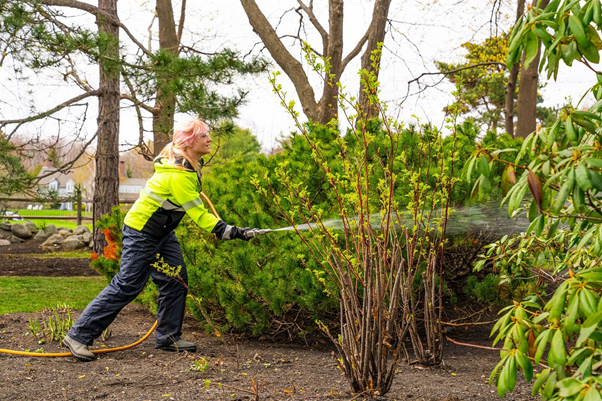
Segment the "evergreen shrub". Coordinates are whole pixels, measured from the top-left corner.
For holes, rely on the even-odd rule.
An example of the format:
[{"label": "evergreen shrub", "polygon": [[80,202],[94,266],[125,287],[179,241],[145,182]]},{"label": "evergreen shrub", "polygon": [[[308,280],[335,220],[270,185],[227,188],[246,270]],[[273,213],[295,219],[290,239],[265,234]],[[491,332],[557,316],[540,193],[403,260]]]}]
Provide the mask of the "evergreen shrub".
[{"label": "evergreen shrub", "polygon": [[103,215],[96,223],[96,226],[103,232],[108,245],[104,248],[102,256],[92,252],[90,266],[105,277],[108,283],[119,271],[122,248],[122,226],[125,215],[119,206],[115,206],[110,214]]}]

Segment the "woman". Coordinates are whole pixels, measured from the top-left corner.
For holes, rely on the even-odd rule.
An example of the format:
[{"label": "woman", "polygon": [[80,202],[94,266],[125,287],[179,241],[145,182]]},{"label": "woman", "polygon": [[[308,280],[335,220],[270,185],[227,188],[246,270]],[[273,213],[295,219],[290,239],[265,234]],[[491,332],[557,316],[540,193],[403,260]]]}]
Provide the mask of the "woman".
[{"label": "woman", "polygon": [[201,157],[210,153],[211,140],[208,126],[199,119],[192,119],[177,125],[174,130],[173,142],[167,145],[155,160],[155,172],[124,219],[123,234],[123,247],[120,270],[107,287],[87,306],[63,340],[74,356],[83,361],[90,361],[96,358],[88,348],[112,322],[124,306],[130,303],[141,292],[150,276],[159,289],[157,316],[158,324],[156,331],[156,348],[169,351],[196,351],[196,344],[180,339],[185,307],[186,289],[182,284],[160,272],[151,266],[157,259],[158,253],[169,266],[182,266],[180,275],[186,283],[187,274],[179,243],[173,231],[186,213],[203,229],[213,233],[221,240],[235,239],[250,240],[257,232],[228,225],[206,210],[199,196],[201,186],[199,170],[203,162]]}]

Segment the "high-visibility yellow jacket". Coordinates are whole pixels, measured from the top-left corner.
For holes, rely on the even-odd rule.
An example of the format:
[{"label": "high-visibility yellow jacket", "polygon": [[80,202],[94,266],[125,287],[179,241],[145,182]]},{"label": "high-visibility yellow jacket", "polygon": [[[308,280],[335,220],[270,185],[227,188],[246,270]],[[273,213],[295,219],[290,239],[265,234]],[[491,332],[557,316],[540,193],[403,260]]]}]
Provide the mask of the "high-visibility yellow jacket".
[{"label": "high-visibility yellow jacket", "polygon": [[184,158],[176,160],[176,166],[171,165],[167,159],[161,159],[155,162],[155,173],[147,182],[139,197],[125,217],[124,224],[132,228],[156,237],[163,237],[176,228],[186,213],[204,230],[216,233],[220,238],[232,229],[206,209],[199,194],[202,189],[200,177],[194,169]]}]

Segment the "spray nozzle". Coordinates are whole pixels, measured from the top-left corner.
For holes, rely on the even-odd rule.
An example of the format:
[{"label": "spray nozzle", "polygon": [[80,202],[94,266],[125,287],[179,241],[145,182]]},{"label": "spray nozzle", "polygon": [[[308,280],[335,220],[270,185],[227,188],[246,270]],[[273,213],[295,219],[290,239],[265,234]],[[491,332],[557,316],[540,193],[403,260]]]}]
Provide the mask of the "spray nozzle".
[{"label": "spray nozzle", "polygon": [[274,231],[271,229],[261,229],[256,228],[252,229],[249,229],[244,232],[244,234],[246,238],[253,238],[259,235],[263,235],[265,234]]}]

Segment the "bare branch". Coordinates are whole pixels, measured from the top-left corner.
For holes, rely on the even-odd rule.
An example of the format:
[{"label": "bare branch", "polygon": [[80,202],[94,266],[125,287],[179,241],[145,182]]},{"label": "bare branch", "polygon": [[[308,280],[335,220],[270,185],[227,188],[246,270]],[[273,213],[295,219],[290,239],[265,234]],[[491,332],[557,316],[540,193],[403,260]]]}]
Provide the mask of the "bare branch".
[{"label": "bare branch", "polygon": [[107,13],[95,6],[76,0],[41,0],[42,4],[49,6],[53,6],[73,8],[85,11],[96,16],[105,18],[111,23],[120,27],[126,34],[146,55],[150,56],[151,55],[150,51],[145,48],[119,19],[114,18],[111,14]]},{"label": "bare branch", "polygon": [[62,31],[67,34],[72,32],[73,30],[71,29],[56,18],[49,13],[42,9],[39,10],[39,11],[41,15],[45,18],[50,21]]},{"label": "bare branch", "polygon": [[[86,150],[98,136],[99,128],[92,136],[83,146],[79,153],[68,162],[57,168],[57,170],[63,172],[67,172],[72,169],[77,160],[86,153]],[[42,177],[44,176],[40,177],[38,178],[44,178]],[[99,126],[100,128],[100,123]]]},{"label": "bare branch", "polygon": [[73,77],[73,79],[78,86],[82,89],[87,92],[90,92],[94,90],[85,80],[81,79],[81,78],[77,72],[75,65],[72,59],[68,56],[67,55],[67,60],[71,68],[67,72],[65,75],[65,79],[69,76]]},{"label": "bare branch", "polygon": [[194,54],[208,56],[216,56],[222,54],[219,52],[204,52],[199,50],[193,45],[194,46],[189,46],[183,45],[181,48],[182,53],[189,54]]},{"label": "bare branch", "polygon": [[156,11],[155,12],[152,18],[147,30],[148,30],[149,37],[148,40],[148,48],[149,52],[152,52],[152,36],[153,38],[152,31],[152,27],[157,16]]},{"label": "bare branch", "polygon": [[307,14],[311,22],[321,35],[324,47],[326,47],[328,43],[329,37],[328,33],[320,23],[316,17],[313,11],[313,1],[311,1],[309,6],[305,5],[302,0],[297,0],[300,6]]},{"label": "bare branch", "polygon": [[283,44],[265,16],[261,11],[254,0],[240,0],[254,30],[258,35],[276,62],[284,71],[294,84],[305,114],[309,119],[317,121],[317,103],[315,99],[315,93],[309,82],[308,78],[302,65],[299,61],[293,57]]},{"label": "bare branch", "polygon": [[351,51],[342,61],[341,66],[342,70],[344,70],[348,63],[354,58],[358,55],[364,45],[367,41],[369,37],[370,30],[370,26],[366,31],[364,35],[358,42],[355,47]]},{"label": "bare branch", "polygon": [[479,63],[461,67],[451,70],[443,72],[442,71],[434,72],[429,72],[423,73],[418,77],[408,81],[408,84],[418,81],[424,76],[433,75],[447,75],[451,74],[465,70],[483,66],[491,65],[495,65],[502,66],[505,70],[506,64],[499,62],[482,62],[484,63]]},{"label": "bare branch", "polygon": [[9,136],[13,133],[23,124],[29,122],[35,121],[40,119],[45,118],[65,108],[73,105],[77,102],[86,98],[96,96],[100,96],[102,92],[101,90],[95,90],[83,93],[56,106],[55,107],[44,112],[36,115],[21,119],[5,120],[0,120],[0,128],[10,124],[18,124]]},{"label": "bare branch", "polygon": [[[159,108],[150,106],[144,103],[136,98],[135,95],[131,95],[122,93],[119,97],[123,100],[128,100],[133,103],[135,107],[140,107],[151,113],[155,115],[159,112]],[[129,89],[132,90],[132,88]]]},{"label": "bare branch", "polygon": [[180,15],[180,20],[178,26],[177,38],[179,43],[181,43],[181,40],[183,33],[184,24],[185,20],[186,4],[186,0],[182,0],[181,10]]},{"label": "bare branch", "polygon": [[[137,148],[139,149],[139,153],[147,160],[152,161],[154,156],[152,151],[147,147],[144,141],[144,128],[142,115],[141,110],[141,105],[145,105],[141,102],[134,102],[134,106],[136,111],[139,128],[139,136]],[[136,96],[136,92],[134,87],[130,80],[127,76],[124,76],[124,80],[126,84],[130,90],[134,99]]]}]

